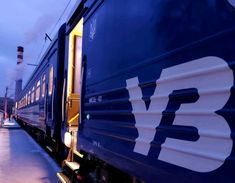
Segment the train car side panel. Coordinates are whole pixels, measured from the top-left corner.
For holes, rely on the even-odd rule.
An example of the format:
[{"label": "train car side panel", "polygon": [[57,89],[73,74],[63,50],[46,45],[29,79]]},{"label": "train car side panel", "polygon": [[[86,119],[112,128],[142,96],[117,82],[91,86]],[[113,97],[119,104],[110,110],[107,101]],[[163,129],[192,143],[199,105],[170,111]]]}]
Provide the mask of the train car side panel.
[{"label": "train car side panel", "polygon": [[18,102],[23,104],[18,108],[17,113],[17,117],[21,120],[26,124],[44,133],[49,138],[53,138],[58,142],[60,142],[60,132],[61,116],[62,94],[62,85],[61,81],[64,63],[65,41],[65,25],[66,24],[62,25],[51,44],[46,52],[43,56],[41,61],[30,78],[23,90],[18,97]]},{"label": "train car side panel", "polygon": [[235,29],[233,21],[235,17],[235,8],[227,1],[147,1],[117,1],[112,0],[101,3],[86,15],[84,25],[83,54],[86,58],[84,96],[82,119],[78,135],[78,148],[90,153],[106,162],[147,182],[167,181],[190,182],[216,182],[232,182],[234,178],[233,171],[235,167],[234,156],[234,106],[234,87]]}]

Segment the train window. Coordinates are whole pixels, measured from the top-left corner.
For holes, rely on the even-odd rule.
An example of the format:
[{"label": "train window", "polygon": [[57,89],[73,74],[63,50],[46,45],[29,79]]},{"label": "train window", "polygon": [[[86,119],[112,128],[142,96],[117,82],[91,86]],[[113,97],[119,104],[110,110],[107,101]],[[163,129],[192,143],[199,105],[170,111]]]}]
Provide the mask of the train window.
[{"label": "train window", "polygon": [[25,100],[26,98],[25,103],[26,107],[28,104],[28,94],[26,92]]},{"label": "train window", "polygon": [[51,65],[49,73],[49,95],[53,94],[52,93],[53,87],[53,66]]},{"label": "train window", "polygon": [[74,66],[75,64],[74,72],[73,83],[73,87],[72,89],[73,93],[80,93],[80,80],[81,64],[81,60],[82,52],[81,54],[82,48],[82,37],[78,36],[76,36],[75,39],[75,51]]},{"label": "train window", "polygon": [[41,93],[42,99],[45,95],[45,84],[46,76],[47,75],[43,74],[42,81],[42,95]]},{"label": "train window", "polygon": [[37,83],[36,88],[36,101],[38,101],[40,96],[40,79]]},{"label": "train window", "polygon": [[33,86],[31,93],[31,103],[35,102],[34,101],[34,88]]},{"label": "train window", "polygon": [[28,104],[32,103],[31,102],[31,91],[29,91],[28,94]]}]

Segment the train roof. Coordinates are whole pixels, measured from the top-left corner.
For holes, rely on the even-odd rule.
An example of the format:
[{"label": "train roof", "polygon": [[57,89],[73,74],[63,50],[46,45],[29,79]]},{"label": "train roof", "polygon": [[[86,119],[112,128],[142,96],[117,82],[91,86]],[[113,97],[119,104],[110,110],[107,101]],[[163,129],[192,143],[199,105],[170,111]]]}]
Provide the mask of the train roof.
[{"label": "train roof", "polygon": [[43,65],[46,59],[45,59],[50,52],[53,48],[53,47],[58,40],[59,36],[59,33],[62,27],[65,26],[65,23],[61,25],[61,26],[54,37],[46,50],[41,58],[39,63],[34,70],[26,83],[23,87],[22,90],[18,96],[17,95],[16,101],[17,101],[22,97],[24,96],[25,92],[25,91],[30,85],[33,79],[34,80],[36,77],[37,73],[39,70]]}]

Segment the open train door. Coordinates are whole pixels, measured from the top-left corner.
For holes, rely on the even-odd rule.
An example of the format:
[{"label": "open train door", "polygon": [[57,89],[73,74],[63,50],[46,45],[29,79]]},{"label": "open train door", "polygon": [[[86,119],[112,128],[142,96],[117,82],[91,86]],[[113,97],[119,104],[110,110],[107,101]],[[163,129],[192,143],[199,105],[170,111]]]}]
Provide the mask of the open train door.
[{"label": "open train door", "polygon": [[[64,104],[62,106],[62,132],[61,136],[66,146],[70,147],[71,137],[69,137],[69,140],[66,138],[68,133],[73,134],[76,136],[78,128],[79,115],[80,111],[80,96],[81,84],[80,85],[81,70],[82,45],[83,20],[84,19],[80,19],[78,23],[74,27],[73,29],[69,30],[67,36],[66,40],[66,44],[68,52],[66,54],[66,59],[64,68],[63,94],[62,99]],[[76,144],[75,140],[73,144]]]},{"label": "open train door", "polygon": [[67,120],[70,127],[74,127],[73,126],[77,127],[78,123],[79,113],[79,109],[80,89],[80,82],[81,62],[81,58],[82,38],[82,27],[83,21],[81,20],[77,26],[72,31],[69,36],[69,53],[68,72],[67,93]]}]

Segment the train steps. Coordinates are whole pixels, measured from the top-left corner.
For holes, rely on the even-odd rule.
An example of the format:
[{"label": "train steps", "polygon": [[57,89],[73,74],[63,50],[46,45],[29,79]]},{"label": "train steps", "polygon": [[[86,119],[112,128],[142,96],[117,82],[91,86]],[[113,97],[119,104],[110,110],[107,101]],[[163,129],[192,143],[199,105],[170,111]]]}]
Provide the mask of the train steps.
[{"label": "train steps", "polygon": [[61,182],[62,183],[71,183],[70,179],[62,172],[58,172],[57,175],[57,176]]},{"label": "train steps", "polygon": [[57,176],[61,182],[62,183],[77,183],[82,182],[83,178],[83,177],[78,174],[80,166],[80,164],[76,162],[71,162],[67,160],[64,160],[63,166],[62,167],[62,171],[57,173]]},{"label": "train steps", "polygon": [[48,145],[47,147],[46,145],[46,149],[51,153],[53,153],[53,148],[52,147]]},{"label": "train steps", "polygon": [[57,149],[58,144],[57,141],[52,138],[48,138],[47,136],[46,143],[46,149],[50,154],[54,154],[58,153],[58,147]]}]

